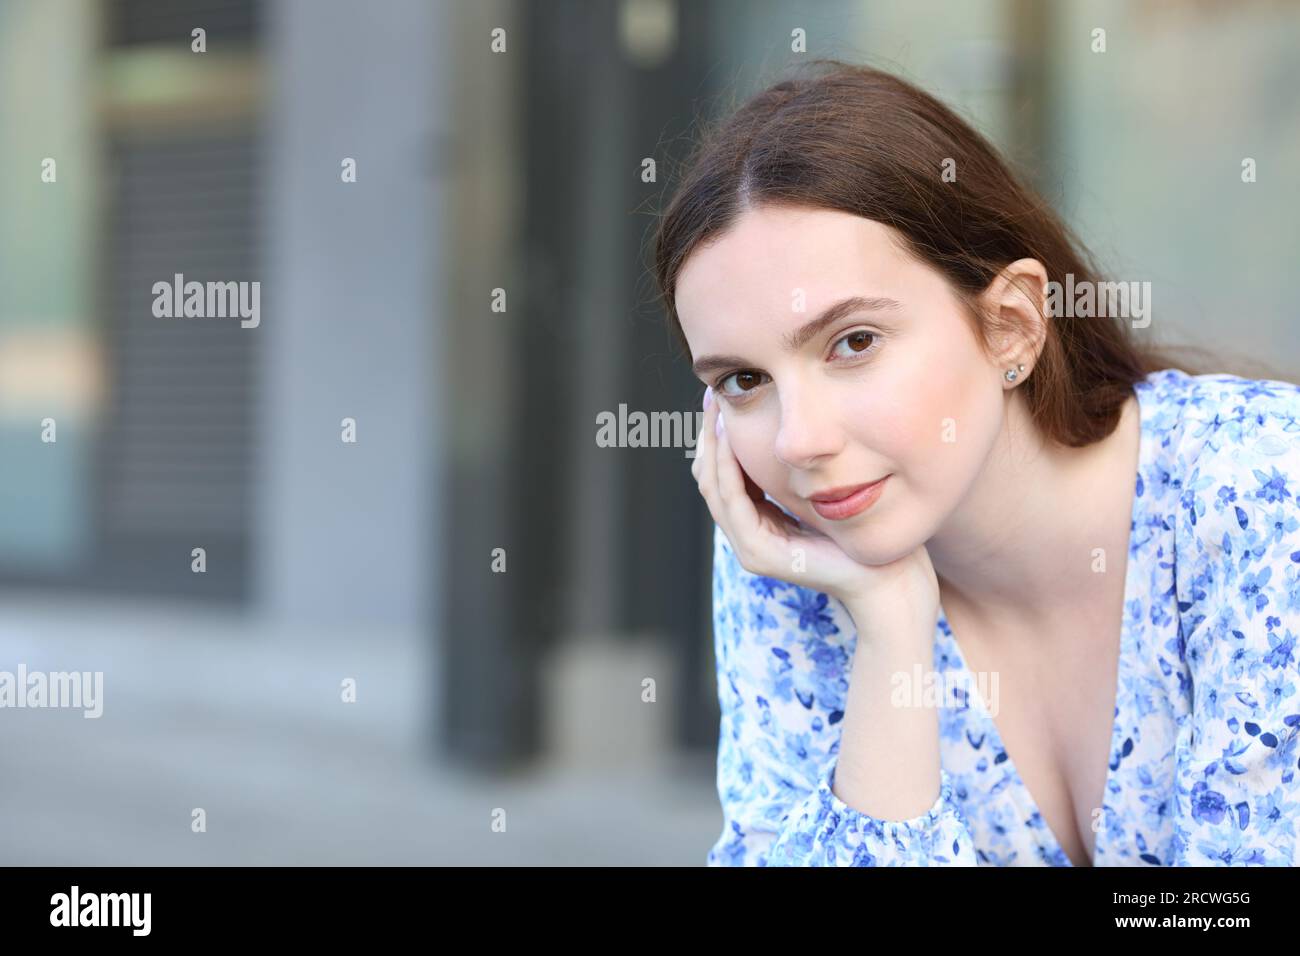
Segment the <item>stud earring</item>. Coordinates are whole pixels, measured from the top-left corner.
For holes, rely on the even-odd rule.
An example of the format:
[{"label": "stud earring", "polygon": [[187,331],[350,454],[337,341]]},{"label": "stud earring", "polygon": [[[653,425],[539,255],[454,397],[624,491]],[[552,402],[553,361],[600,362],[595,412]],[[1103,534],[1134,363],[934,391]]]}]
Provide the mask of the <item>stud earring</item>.
[{"label": "stud earring", "polygon": [[1018,364],[1016,369],[1010,369],[1005,373],[1005,377],[1008,382],[1015,382],[1020,372],[1024,372],[1025,366],[1022,364]]}]

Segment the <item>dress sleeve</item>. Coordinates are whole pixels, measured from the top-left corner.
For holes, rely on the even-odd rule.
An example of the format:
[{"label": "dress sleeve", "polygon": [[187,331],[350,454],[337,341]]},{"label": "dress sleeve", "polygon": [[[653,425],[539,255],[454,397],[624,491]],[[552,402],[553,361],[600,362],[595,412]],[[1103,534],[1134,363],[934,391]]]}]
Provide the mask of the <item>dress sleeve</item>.
[{"label": "dress sleeve", "polygon": [[973,842],[946,771],[941,771],[940,793],[925,813],[907,820],[885,821],[856,811],[837,798],[832,790],[855,634],[844,606],[824,593],[751,573],[741,567],[720,527],[714,525],[713,616],[718,693],[721,713],[716,780],[724,817],[723,831],[706,857],[709,866],[844,866],[977,865]]},{"label": "dress sleeve", "polygon": [[1296,642],[1300,619],[1300,422],[1272,410],[1216,425],[1186,470],[1175,530],[1180,631],[1191,686],[1192,710],[1180,716],[1176,742],[1173,865],[1300,865],[1297,825],[1300,821],[1300,672],[1297,668]]}]

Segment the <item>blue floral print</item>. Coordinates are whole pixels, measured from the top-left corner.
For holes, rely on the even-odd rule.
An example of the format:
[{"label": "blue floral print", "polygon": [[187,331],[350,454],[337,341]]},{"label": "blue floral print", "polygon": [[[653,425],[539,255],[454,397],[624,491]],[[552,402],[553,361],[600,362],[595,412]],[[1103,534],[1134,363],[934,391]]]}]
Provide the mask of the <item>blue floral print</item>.
[{"label": "blue floral print", "polygon": [[[1135,384],[1142,430],[1126,573],[1115,713],[1103,805],[1095,814],[1094,866],[1295,865],[1300,862],[1300,692],[1300,385],[1164,369]],[[741,567],[720,527],[714,526],[713,622],[721,719],[716,780],[725,823],[706,863],[732,866],[1072,865],[1032,800],[979,694],[965,693],[956,679],[938,711],[941,761],[939,794],[927,812],[908,820],[880,820],[847,806],[831,791],[856,634],[841,602],[805,587],[751,574]],[[970,675],[941,607],[935,631],[935,671],[969,681]]]}]

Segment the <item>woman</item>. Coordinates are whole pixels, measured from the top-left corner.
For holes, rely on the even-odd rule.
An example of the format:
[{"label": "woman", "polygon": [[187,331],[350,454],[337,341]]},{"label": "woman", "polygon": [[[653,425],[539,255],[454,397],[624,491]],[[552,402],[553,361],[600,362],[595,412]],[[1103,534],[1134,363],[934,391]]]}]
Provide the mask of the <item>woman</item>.
[{"label": "woman", "polygon": [[1117,297],[1053,213],[1015,179],[987,142],[936,100],[889,74],[824,60],[811,73],[759,93],[702,141],[658,229],[656,275],[673,326],[706,390],[705,421],[692,469],[714,520],[714,623],[721,710],[717,782],[726,823],[707,860],[714,865],[1292,865],[1300,861],[1300,682],[1295,645],[1300,619],[1300,386],[1180,368],[1132,334],[1150,322],[1150,297]]}]

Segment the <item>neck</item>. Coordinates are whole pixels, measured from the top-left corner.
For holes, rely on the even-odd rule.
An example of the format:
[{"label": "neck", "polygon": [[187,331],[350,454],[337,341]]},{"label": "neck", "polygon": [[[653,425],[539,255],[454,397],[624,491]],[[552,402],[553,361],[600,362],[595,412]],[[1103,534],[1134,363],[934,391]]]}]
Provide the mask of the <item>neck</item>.
[{"label": "neck", "polygon": [[[1085,448],[1068,448],[1044,441],[1032,423],[1019,391],[1010,393],[1002,430],[985,466],[965,498],[926,545],[940,585],[942,604],[962,607],[966,614],[984,623],[1011,622],[1041,626],[1066,614],[1095,612],[1114,576],[1125,569],[1140,434],[1135,396],[1126,403],[1118,427],[1103,440]],[[1106,573],[1097,573],[1104,555]]]}]

